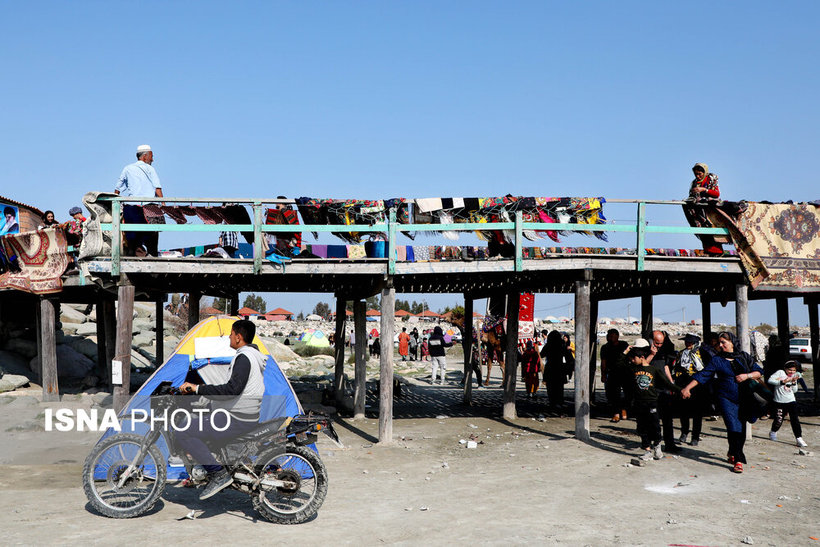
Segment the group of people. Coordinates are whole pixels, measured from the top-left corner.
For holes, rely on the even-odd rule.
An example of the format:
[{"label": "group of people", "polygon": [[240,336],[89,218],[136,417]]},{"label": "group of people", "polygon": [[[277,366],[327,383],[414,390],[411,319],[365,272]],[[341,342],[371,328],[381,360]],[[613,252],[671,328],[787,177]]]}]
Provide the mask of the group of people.
[{"label": "group of people", "polygon": [[398,350],[401,357],[402,361],[415,361],[417,360],[426,361],[430,360],[429,336],[426,331],[421,335],[415,326],[408,334],[406,327],[403,327],[398,339]]},{"label": "group of people", "polygon": [[[662,458],[664,452],[675,453],[681,450],[675,439],[673,421],[676,414],[680,417],[681,433],[678,442],[698,446],[704,415],[710,415],[712,406],[722,417],[727,430],[728,446],[727,457],[735,472],[742,473],[747,460],[744,451],[747,423],[753,423],[771,410],[774,416],[770,436],[774,441],[785,417],[789,415],[797,446],[805,447],[794,394],[802,377],[797,361],[787,361],[766,379],[763,367],[741,348],[739,339],[731,332],[711,333],[703,346],[699,337],[689,334],[684,337],[685,348],[678,353],[666,332],[653,331],[651,341],[639,337],[631,345],[619,340],[619,332],[612,328],[607,334],[607,342],[601,347],[601,368],[608,401],[612,409],[612,422],[627,418],[628,411],[635,418],[645,460]],[[772,386],[772,396],[763,381]]]}]

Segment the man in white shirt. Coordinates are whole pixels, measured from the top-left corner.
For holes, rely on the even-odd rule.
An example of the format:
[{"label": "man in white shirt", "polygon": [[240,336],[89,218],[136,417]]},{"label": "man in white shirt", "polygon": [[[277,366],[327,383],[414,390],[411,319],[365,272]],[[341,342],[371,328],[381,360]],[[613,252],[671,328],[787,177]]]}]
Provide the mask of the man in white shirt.
[{"label": "man in white shirt", "polygon": [[[153,166],[153,153],[149,145],[139,145],[136,153],[137,161],[124,167],[114,191],[115,194],[125,197],[163,197],[162,187],[157,173]],[[144,246],[146,253],[155,257],[158,253],[158,232],[125,232],[126,246],[126,254],[133,256]],[[146,224],[145,218],[141,204],[137,205],[123,204],[123,222],[129,224]]]}]

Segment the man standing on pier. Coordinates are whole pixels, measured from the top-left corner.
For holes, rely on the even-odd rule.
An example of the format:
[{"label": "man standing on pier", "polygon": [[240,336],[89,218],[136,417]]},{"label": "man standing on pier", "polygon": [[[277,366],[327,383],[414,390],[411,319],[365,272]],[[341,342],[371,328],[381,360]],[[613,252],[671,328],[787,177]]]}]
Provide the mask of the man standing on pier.
[{"label": "man standing on pier", "polygon": [[[126,166],[123,170],[114,191],[115,194],[125,197],[164,197],[157,171],[152,167],[153,159],[153,153],[149,145],[139,145],[136,153],[137,161]],[[148,255],[157,256],[158,252],[158,232],[125,232],[126,246],[126,254],[133,256],[144,246]],[[143,205],[124,204],[122,211],[124,224],[147,224],[143,210]]]}]

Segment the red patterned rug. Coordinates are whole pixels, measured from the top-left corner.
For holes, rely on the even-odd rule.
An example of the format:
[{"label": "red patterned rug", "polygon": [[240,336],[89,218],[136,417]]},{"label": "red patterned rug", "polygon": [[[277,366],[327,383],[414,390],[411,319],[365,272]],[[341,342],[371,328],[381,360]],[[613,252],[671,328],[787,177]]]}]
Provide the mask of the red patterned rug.
[{"label": "red patterned rug", "polygon": [[0,276],[0,289],[11,288],[35,294],[47,294],[60,292],[62,288],[61,276],[69,263],[66,240],[63,231],[53,228],[7,236],[0,238],[0,242],[7,257],[16,255],[20,269],[20,273],[6,272]]}]

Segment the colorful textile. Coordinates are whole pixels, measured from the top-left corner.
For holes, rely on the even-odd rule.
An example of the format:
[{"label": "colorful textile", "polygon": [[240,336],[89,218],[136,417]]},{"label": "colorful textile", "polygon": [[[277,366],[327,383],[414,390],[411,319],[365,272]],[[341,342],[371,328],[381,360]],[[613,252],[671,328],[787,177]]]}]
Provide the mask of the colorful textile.
[{"label": "colorful textile", "polygon": [[366,258],[366,254],[364,246],[360,245],[347,245],[347,254],[348,252],[347,258],[352,259],[357,259]]},{"label": "colorful textile", "polygon": [[711,221],[720,223],[729,230],[753,289],[802,292],[809,288],[820,290],[820,207],[808,204],[773,204],[750,202],[734,221],[726,214],[709,216]]},{"label": "colorful textile", "polygon": [[161,206],[161,210],[164,214],[168,216],[178,224],[186,224],[187,220],[183,211],[182,207],[170,206]]},{"label": "colorful textile", "polygon": [[430,252],[428,246],[414,246],[413,249],[414,255],[417,262],[426,262],[430,260]]},{"label": "colorful textile", "polygon": [[343,245],[327,245],[327,258],[347,258],[347,246]]},{"label": "colorful textile", "polygon": [[406,261],[407,254],[406,253],[406,246],[397,246],[396,248],[397,258],[395,258],[399,261]]},{"label": "colorful textile", "polygon": [[6,272],[0,276],[0,289],[15,289],[35,294],[48,294],[62,292],[61,276],[68,265],[69,261],[65,236],[62,230],[55,228],[49,228],[41,230],[5,236],[0,239],[3,254],[10,258],[16,255],[20,272]]},{"label": "colorful textile", "polygon": [[160,205],[151,203],[143,204],[143,212],[147,224],[165,224],[165,215]]}]

